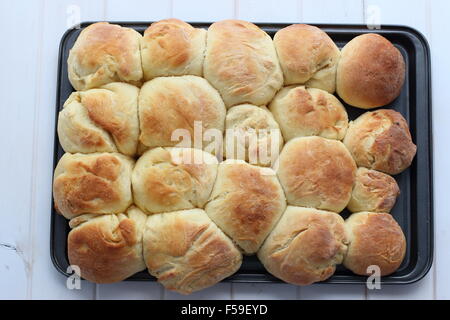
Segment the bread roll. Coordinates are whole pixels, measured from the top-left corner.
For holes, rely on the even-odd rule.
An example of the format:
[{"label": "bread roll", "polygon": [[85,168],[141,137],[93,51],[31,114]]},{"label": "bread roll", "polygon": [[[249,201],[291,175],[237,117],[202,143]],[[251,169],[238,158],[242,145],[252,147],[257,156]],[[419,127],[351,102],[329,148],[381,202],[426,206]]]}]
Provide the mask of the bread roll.
[{"label": "bread roll", "polygon": [[337,98],[323,90],[301,86],[292,86],[281,89],[268,107],[279,124],[285,139],[289,140],[296,137],[311,136],[320,136],[330,139],[343,140],[348,126],[348,116],[344,107]]},{"label": "bread roll", "polygon": [[227,160],[219,164],[217,178],[210,199],[206,205],[205,210],[211,219],[237,244],[241,247],[246,254],[251,254],[257,251],[285,209],[286,203],[285,196],[277,178],[272,169],[253,166],[241,160]]},{"label": "bread roll", "polygon": [[350,123],[346,135],[344,139],[344,143],[354,158],[358,166],[364,167],[384,172],[393,175],[397,174],[409,167],[416,153],[416,146],[412,141],[411,135],[406,121],[401,114],[393,110],[383,109],[370,112],[366,112],[355,120]]},{"label": "bread roll", "polygon": [[188,294],[211,286],[236,272],[240,267],[242,260],[242,255],[232,242],[208,217],[202,209],[193,209],[149,216],[143,238],[144,248],[144,256],[149,273],[156,277],[165,288],[184,294]]},{"label": "bread roll", "polygon": [[292,284],[301,285],[306,285],[325,280],[334,274],[336,265],[341,263],[346,252],[348,240],[345,233],[344,220],[337,214],[330,212],[307,208],[288,206],[285,212],[258,252],[258,257],[268,271],[274,276]]},{"label": "bread roll", "polygon": [[401,228],[391,215],[387,213],[360,212],[353,214],[345,221],[345,225],[350,241],[347,254],[344,260],[344,266],[359,275],[369,275],[373,272],[367,271],[368,267],[374,265],[380,268],[381,276],[389,275],[396,271],[399,267],[404,259],[406,248],[406,240]]},{"label": "bread roll", "polygon": [[81,277],[95,283],[111,283],[121,281],[140,271],[145,270],[145,265],[143,255],[142,238],[146,220],[146,215],[132,205],[125,213],[100,215],[88,214],[82,215],[75,218],[70,221],[71,230],[68,236],[68,255],[70,264],[78,266],[81,272]]},{"label": "bread roll", "polygon": [[368,109],[387,105],[400,95],[404,83],[405,75],[405,62],[403,57],[399,50],[388,40],[377,34],[364,34],[354,38],[342,49],[341,58],[337,70],[336,87],[338,95],[347,103],[352,106],[364,109]]},{"label": "bread roll", "polygon": [[108,153],[74,154],[66,153],[61,158],[55,168],[53,186],[53,194],[56,210],[61,214],[68,219],[86,213],[100,214],[119,213],[124,212],[132,204],[131,183],[131,174],[134,163],[133,159],[117,153]]},{"label": "bread roll", "polygon": [[208,29],[206,50],[204,66],[204,76],[220,93],[227,107],[245,103],[257,105],[266,105],[281,87],[283,83],[283,77],[272,41],[269,35],[252,23],[239,20],[224,20],[212,24]]},{"label": "bread roll", "polygon": [[210,154],[197,149],[183,148],[163,148],[157,147],[146,152],[138,159],[132,174],[132,181],[134,200],[137,206],[147,213],[156,213],[173,211],[198,207],[203,207],[210,195],[217,173],[217,159]]},{"label": "bread roll", "polygon": [[225,157],[228,159],[241,159],[255,165],[270,166],[274,163],[283,146],[283,138],[278,124],[274,119],[271,113],[264,106],[260,107],[248,104],[244,104],[230,108],[226,116],[225,125],[226,130],[225,137]]},{"label": "bread roll", "polygon": [[189,24],[177,19],[166,19],[151,24],[145,31],[141,43],[142,64],[145,80],[150,80],[156,77],[167,76],[193,75],[202,76],[203,70],[204,53],[206,44],[206,30],[202,29],[194,28]]},{"label": "bread roll", "polygon": [[[140,136],[140,142],[149,147],[163,146],[197,147],[196,142],[200,148],[207,149],[210,145],[214,146],[215,140],[209,141],[204,137],[208,131],[214,131],[221,140],[223,134],[226,110],[223,102],[219,94],[205,79],[194,76],[183,76],[179,77],[159,77],[143,84],[139,98]],[[179,146],[177,131],[189,136],[187,143],[183,140]],[[220,140],[215,150],[222,147]],[[199,139],[194,134],[200,134]]]},{"label": "bread roll", "polygon": [[139,85],[143,75],[141,63],[140,44],[141,35],[133,29],[123,27],[105,22],[97,22],[83,29],[69,53],[68,62],[68,73],[69,81],[76,90],[84,90],[98,87],[111,82],[124,82]]},{"label": "bread roll", "polygon": [[64,104],[64,109],[59,113],[58,122],[58,134],[59,140],[65,152],[76,153],[113,152],[120,152],[129,156],[134,156],[137,150],[139,127],[137,102],[139,91],[137,87],[124,83],[110,83],[99,88],[72,93]]},{"label": "bread roll", "polygon": [[293,139],[286,144],[280,155],[278,164],[277,173],[286,195],[288,204],[292,205],[315,208],[337,212],[341,212],[346,206],[350,199],[356,171],[356,165],[349,152],[341,142],[318,137],[304,137]]},{"label": "bread roll", "polygon": [[284,76],[284,85],[299,84],[304,84],[309,87],[318,88],[333,93],[335,90],[336,68],[340,57],[340,53],[339,49],[329,36],[318,27],[302,24],[294,24],[279,30],[274,37],[274,43]]},{"label": "bread roll", "polygon": [[400,192],[398,185],[394,178],[384,173],[373,170],[370,170],[362,167],[357,170],[355,182],[352,193],[352,195],[347,207],[352,212],[360,212],[364,211],[379,212],[390,212],[393,207]]}]

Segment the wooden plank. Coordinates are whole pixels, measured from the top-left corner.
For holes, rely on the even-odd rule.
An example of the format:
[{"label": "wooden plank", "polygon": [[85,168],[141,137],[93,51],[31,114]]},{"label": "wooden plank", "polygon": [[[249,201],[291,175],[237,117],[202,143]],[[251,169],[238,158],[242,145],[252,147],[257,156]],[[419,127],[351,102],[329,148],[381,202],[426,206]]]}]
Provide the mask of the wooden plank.
[{"label": "wooden plank", "polygon": [[355,23],[363,23],[363,0],[340,0],[328,1],[306,0],[302,0],[301,9],[302,22],[309,23],[340,23],[344,24]]},{"label": "wooden plank", "polygon": [[35,162],[32,176],[35,177],[31,208],[32,234],[32,241],[30,245],[33,249],[32,262],[33,260],[31,298],[36,299],[94,299],[95,285],[86,281],[81,281],[81,289],[68,290],[66,286],[66,278],[57,272],[51,261],[48,243],[50,231],[51,193],[54,128],[54,116],[58,51],[59,43],[62,35],[68,27],[76,24],[78,20],[104,20],[104,11],[103,2],[85,0],[81,1],[65,0],[47,0],[45,4],[44,14],[38,18],[43,24],[43,35],[39,40],[42,44],[39,60],[35,65],[38,70],[42,70],[36,82],[38,93],[36,97],[36,113],[35,120],[36,126],[34,132],[30,128],[35,140],[32,149]]},{"label": "wooden plank", "polygon": [[315,284],[317,285],[313,285],[300,288],[299,293],[299,299],[320,300],[358,300],[365,299],[366,291],[365,285],[336,285],[328,284],[324,285],[320,284]]},{"label": "wooden plank", "polygon": [[[36,81],[39,77],[38,70],[35,66],[39,64],[38,53],[40,44],[39,40],[42,34],[42,22],[39,15],[43,10],[43,2],[20,2],[9,0],[0,2],[0,11],[2,15],[0,30],[0,35],[4,42],[8,44],[8,49],[2,51],[2,72],[6,75],[0,78],[0,94],[2,98],[1,111],[3,121],[0,134],[0,144],[3,151],[0,161],[0,167],[2,171],[0,185],[0,206],[4,212],[3,221],[0,226],[0,287],[8,290],[0,290],[0,298],[7,299],[24,299],[30,297],[32,263],[30,243],[30,216],[32,204],[33,180],[33,169],[35,162],[33,155],[33,132],[35,124],[35,100],[37,93]],[[24,42],[24,34],[27,40]]]},{"label": "wooden plank", "polygon": [[253,284],[241,283],[233,283],[232,286],[232,299],[239,300],[292,300],[297,299],[298,295],[298,287],[289,284],[277,283],[257,283]]},{"label": "wooden plank", "polygon": [[173,0],[173,7],[172,16],[179,19],[194,22],[194,21],[201,22],[211,22],[233,18],[235,13],[234,1],[232,0],[213,1],[207,0],[192,0],[188,1],[182,0]]},{"label": "wooden plank", "polygon": [[106,0],[105,13],[106,19],[110,21],[156,21],[167,18],[172,17],[171,7],[171,1],[149,0],[150,1],[130,0],[125,1],[121,0]]},{"label": "wooden plank", "polygon": [[431,33],[429,38],[431,50],[432,68],[433,102],[434,165],[434,170],[435,224],[435,260],[434,264],[435,268],[435,298],[440,299],[450,299],[450,278],[448,275],[450,268],[450,255],[449,251],[450,235],[450,198],[448,195],[448,182],[450,178],[450,172],[448,168],[450,161],[450,154],[448,146],[448,141],[450,141],[450,130],[447,129],[450,122],[450,114],[448,106],[448,102],[450,98],[450,92],[448,89],[448,70],[450,70],[450,62],[448,58],[448,52],[450,52],[450,44],[447,39],[449,34],[448,13],[450,10],[450,2],[443,0],[441,1],[433,1],[430,11],[429,21]]},{"label": "wooden plank", "polygon": [[188,299],[199,300],[219,300],[223,299],[228,300],[231,298],[231,283],[221,283],[209,288],[193,293],[189,295],[183,295],[169,290],[165,290],[164,299],[167,300],[184,300]]},{"label": "wooden plank", "polygon": [[159,300],[162,298],[164,290],[162,286],[155,282],[138,282],[130,281],[128,282],[122,282],[111,284],[107,284],[97,285],[96,298],[100,300]]},{"label": "wooden plank", "polygon": [[300,4],[299,0],[272,1],[248,0],[241,0],[237,2],[236,14],[237,18],[255,22],[280,22],[291,23],[298,22],[300,19],[299,12]]}]

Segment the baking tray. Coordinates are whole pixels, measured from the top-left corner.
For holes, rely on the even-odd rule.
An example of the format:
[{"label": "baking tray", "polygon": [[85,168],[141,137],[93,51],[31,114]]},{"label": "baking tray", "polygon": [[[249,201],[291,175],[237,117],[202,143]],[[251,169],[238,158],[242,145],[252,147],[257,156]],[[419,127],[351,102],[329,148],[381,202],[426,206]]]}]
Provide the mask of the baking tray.
[{"label": "baking tray", "polygon": [[[391,213],[405,232],[407,244],[406,256],[401,266],[394,274],[381,278],[382,284],[406,284],[415,282],[424,277],[432,265],[433,251],[433,201],[432,178],[432,148],[430,55],[428,43],[422,34],[412,28],[404,26],[383,26],[378,30],[370,30],[364,25],[344,25],[314,24],[327,33],[341,48],[355,36],[365,33],[376,32],[387,38],[400,50],[406,61],[406,80],[400,96],[386,108],[391,108],[400,112],[408,121],[413,139],[417,146],[417,154],[410,168],[395,177],[402,191]],[[54,155],[54,169],[63,152],[56,133],[57,116],[65,101],[73,90],[69,82],[67,72],[67,60],[69,51],[82,29],[94,22],[83,22],[78,29],[70,29],[63,35],[60,45],[59,54],[55,116],[56,117]],[[67,221],[52,208],[51,217],[51,255],[53,263],[58,271],[69,277],[67,269],[69,265],[67,255],[67,235],[70,229]],[[282,282],[267,272],[255,256],[246,256],[241,267],[236,274],[224,280],[234,282]],[[322,284],[364,284],[367,277],[357,276],[339,265],[336,273]],[[142,33],[152,22],[113,22],[136,30]],[[285,24],[256,23],[272,37],[276,31],[289,25]],[[147,281],[156,279],[144,271],[134,275],[127,280]],[[366,111],[348,106],[344,102],[350,119],[354,119]],[[195,27],[208,28],[211,23],[190,23]],[[350,213],[345,211],[342,214],[345,219]]]}]

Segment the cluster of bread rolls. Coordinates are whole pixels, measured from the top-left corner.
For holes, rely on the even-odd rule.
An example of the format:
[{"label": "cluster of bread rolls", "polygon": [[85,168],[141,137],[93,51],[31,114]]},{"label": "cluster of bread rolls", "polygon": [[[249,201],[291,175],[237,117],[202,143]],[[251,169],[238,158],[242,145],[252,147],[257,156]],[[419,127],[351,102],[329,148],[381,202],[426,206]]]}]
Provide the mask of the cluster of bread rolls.
[{"label": "cluster of bread rolls", "polygon": [[[340,263],[358,275],[368,275],[368,266],[377,265],[385,276],[398,269],[405,255],[406,243],[402,230],[389,213],[401,191],[392,175],[400,173],[411,164],[416,151],[406,120],[396,110],[380,109],[365,113],[353,121],[349,121],[345,105],[332,93],[337,92],[344,103],[366,109],[387,105],[400,94],[405,75],[403,55],[386,39],[373,33],[355,37],[341,51],[328,35],[317,27],[299,24],[280,29],[272,38],[257,26],[247,21],[227,20],[214,23],[207,30],[196,28],[175,18],[152,23],[142,35],[132,29],[104,22],[95,23],[82,30],[68,57],[68,77],[75,90],[66,101],[58,119],[58,138],[65,152],[55,169],[53,191],[56,210],[70,221],[71,230],[68,236],[68,256],[71,264],[80,266],[82,278],[98,283],[117,282],[145,269],[168,289],[187,294],[211,286],[236,272],[240,267],[244,255],[256,254],[269,273],[289,283],[305,285],[330,278]],[[257,133],[253,145],[236,133]],[[340,214],[346,207],[353,213],[345,222]],[[268,158],[259,157],[269,145]],[[197,131],[209,133],[197,138]],[[180,142],[187,135],[191,140]]]}]

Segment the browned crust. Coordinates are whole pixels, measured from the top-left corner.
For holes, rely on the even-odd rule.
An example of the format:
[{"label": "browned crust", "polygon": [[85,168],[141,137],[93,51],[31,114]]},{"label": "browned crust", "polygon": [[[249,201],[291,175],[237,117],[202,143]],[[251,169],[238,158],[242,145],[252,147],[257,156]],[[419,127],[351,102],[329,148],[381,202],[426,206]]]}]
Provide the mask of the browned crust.
[{"label": "browned crust", "polygon": [[341,57],[337,71],[337,91],[339,95],[344,101],[353,106],[363,108],[372,108],[387,105],[399,96],[405,79],[405,61],[399,50],[389,41],[383,37],[377,34],[365,34],[355,38],[351,41],[343,48]]},{"label": "browned crust", "polygon": [[344,260],[344,265],[355,273],[361,275],[369,275],[367,268],[372,265],[380,266],[381,276],[390,275],[397,270],[401,264],[404,258],[406,250],[406,240],[401,228],[389,213],[378,213],[365,212],[356,214],[361,216],[354,221],[349,219],[345,222],[350,233],[350,242],[347,255]]}]

